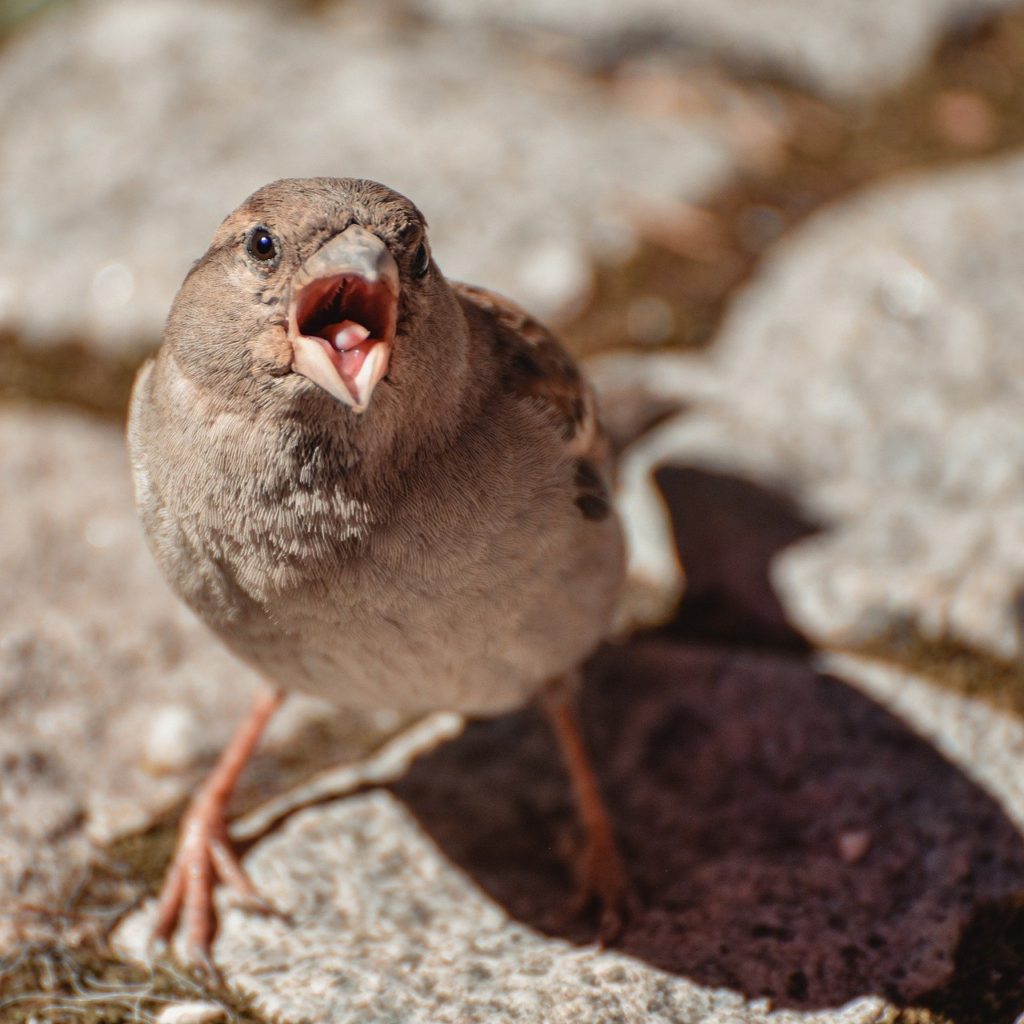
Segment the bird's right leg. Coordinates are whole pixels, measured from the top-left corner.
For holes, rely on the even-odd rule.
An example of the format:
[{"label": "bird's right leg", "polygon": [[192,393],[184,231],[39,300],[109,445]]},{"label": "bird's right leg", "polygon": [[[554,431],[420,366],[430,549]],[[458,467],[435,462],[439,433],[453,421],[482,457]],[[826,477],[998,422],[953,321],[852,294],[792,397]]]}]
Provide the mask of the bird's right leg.
[{"label": "bird's right leg", "polygon": [[280,690],[264,690],[257,697],[217,762],[211,774],[192,799],[180,825],[178,845],[165,877],[159,898],[153,937],[166,942],[171,938],[180,918],[184,925],[189,959],[211,971],[210,950],[216,927],[216,916],[212,896],[217,881],[230,886],[250,905],[267,908],[240,863],[229,838],[226,816],[227,804],[242,771],[270,719],[283,700]]},{"label": "bird's right leg", "polygon": [[570,912],[580,911],[594,898],[601,906],[600,938],[605,942],[612,942],[622,932],[635,899],[618,848],[610,815],[600,789],[598,778],[585,745],[576,708],[580,679],[577,672],[548,684],[542,695],[542,702],[558,742],[570,779],[584,833],[584,845],[577,867],[580,884],[579,896]]}]

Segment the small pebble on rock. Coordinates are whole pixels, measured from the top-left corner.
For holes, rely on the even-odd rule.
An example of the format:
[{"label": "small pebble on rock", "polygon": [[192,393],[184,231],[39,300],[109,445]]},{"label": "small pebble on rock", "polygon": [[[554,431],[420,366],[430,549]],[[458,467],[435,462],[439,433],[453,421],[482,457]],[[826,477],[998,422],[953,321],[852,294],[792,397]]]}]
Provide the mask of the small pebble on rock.
[{"label": "small pebble on rock", "polygon": [[998,118],[990,103],[984,96],[965,90],[947,90],[937,94],[932,107],[932,120],[936,131],[945,142],[958,148],[968,150],[988,148],[996,142],[999,132]]},{"label": "small pebble on rock", "polygon": [[843,833],[838,837],[837,846],[840,857],[847,864],[856,864],[866,856],[870,849],[872,842],[871,834],[866,830],[852,830]]},{"label": "small pebble on rock", "polygon": [[146,771],[153,775],[162,775],[183,771],[195,763],[201,752],[201,732],[198,728],[194,713],[188,708],[179,704],[167,704],[153,711],[144,748],[144,766]]},{"label": "small pebble on rock", "polygon": [[188,1002],[167,1006],[156,1018],[157,1024],[217,1024],[228,1019],[224,1006],[210,1002]]}]

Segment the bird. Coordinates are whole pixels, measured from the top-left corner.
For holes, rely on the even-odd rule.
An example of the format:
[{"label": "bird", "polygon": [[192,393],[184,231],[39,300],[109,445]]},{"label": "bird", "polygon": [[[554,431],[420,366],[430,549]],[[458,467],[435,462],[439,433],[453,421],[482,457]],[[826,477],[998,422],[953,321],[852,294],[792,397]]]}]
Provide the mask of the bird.
[{"label": "bird", "polygon": [[582,826],[578,903],[597,902],[604,936],[615,936],[626,916],[630,890],[610,815],[579,723],[580,667],[610,633],[625,579],[623,534],[611,498],[612,453],[591,390],[573,359],[549,330],[514,302],[486,289],[448,280],[433,258],[426,220],[413,202],[387,186],[361,178],[322,178],[276,180],[252,194],[222,222],[205,254],[192,265],[171,307],[161,345],[136,374],[127,429],[136,503],[150,550],[172,589],[265,684],[183,815],[176,848],[157,900],[153,937],[166,943],[182,927],[189,959],[208,966],[217,925],[212,893],[219,882],[257,905],[260,897],[228,838],[228,799],[268,721],[288,692],[305,691],[345,709],[391,709],[411,716],[445,709],[484,719],[536,702],[547,712],[564,758]]}]

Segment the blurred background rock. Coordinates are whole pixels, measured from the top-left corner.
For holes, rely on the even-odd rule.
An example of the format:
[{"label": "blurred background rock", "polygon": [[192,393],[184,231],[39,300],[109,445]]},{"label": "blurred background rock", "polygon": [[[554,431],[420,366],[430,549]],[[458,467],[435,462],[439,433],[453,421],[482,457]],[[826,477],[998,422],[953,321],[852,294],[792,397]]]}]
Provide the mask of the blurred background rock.
[{"label": "blurred background rock", "polygon": [[[521,0],[0,2],[0,587],[0,877],[2,980],[28,1002],[0,1003],[0,1021],[17,1020],[47,977],[68,992],[117,965],[95,940],[160,875],[175,809],[231,729],[255,684],[173,600],[151,564],[134,521],[120,426],[134,368],[155,347],[174,291],[225,213],[258,186],[279,176],[352,175],[381,179],[413,197],[429,219],[436,259],[447,274],[503,290],[552,322],[593,373],[623,455],[621,500],[654,578],[673,553],[649,516],[653,473],[667,499],[690,582],[679,614],[660,634],[614,654],[610,674],[648,695],[623,707],[592,678],[592,722],[622,814],[650,839],[626,845],[651,904],[619,954],[581,953],[535,909],[550,892],[522,871],[537,849],[500,869],[457,832],[423,772],[402,792],[420,817],[414,822],[389,794],[308,818],[260,852],[268,884],[287,904],[324,843],[337,845],[337,874],[362,872],[360,848],[428,867],[442,894],[429,906],[430,985],[414,993],[368,932],[345,952],[352,989],[345,997],[306,970],[299,991],[276,978],[312,932],[278,935],[237,914],[226,922],[227,977],[280,1015],[344,1018],[359,991],[369,1019],[470,1020],[445,941],[491,949],[473,982],[488,1020],[528,1004],[534,1019],[762,1020],[772,1002],[819,1021],[1012,1021],[1024,1008],[1024,932],[1013,897],[1024,881],[1024,751],[1021,620],[1024,589],[1024,163],[1024,10],[1001,0],[639,0],[633,3]],[[398,724],[388,718],[339,721],[321,706],[299,700],[271,733],[242,805],[338,759],[363,755]],[[460,741],[437,770],[443,793],[495,749],[500,787],[567,817],[530,727],[518,718]],[[689,786],[715,793],[687,819],[715,825],[682,833],[666,809]],[[380,918],[402,920],[413,883],[397,871],[383,891]],[[714,786],[715,764],[755,777],[769,763],[765,791]],[[325,964],[343,925],[316,919]],[[191,992],[180,978],[148,978],[152,994]],[[522,809],[475,807],[471,813],[512,821]],[[424,829],[454,860],[424,854]],[[828,658],[828,677],[808,669],[806,658]],[[580,971],[605,979],[582,994]],[[792,811],[785,844],[773,829]],[[736,708],[757,707],[741,729]]]}]

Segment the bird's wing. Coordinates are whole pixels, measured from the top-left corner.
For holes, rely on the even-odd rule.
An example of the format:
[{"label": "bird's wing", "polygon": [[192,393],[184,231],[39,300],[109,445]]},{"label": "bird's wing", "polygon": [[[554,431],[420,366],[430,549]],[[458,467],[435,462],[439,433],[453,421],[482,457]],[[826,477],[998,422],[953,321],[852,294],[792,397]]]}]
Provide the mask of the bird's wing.
[{"label": "bird's wing", "polygon": [[611,512],[608,483],[612,468],[612,448],[601,426],[593,393],[572,358],[550,331],[514,302],[503,296],[476,286],[458,283],[454,287],[458,295],[489,319],[494,329],[489,332],[501,370],[501,386],[509,394],[537,401],[550,409],[565,444],[567,454],[576,459],[575,484],[577,489],[576,504],[587,519],[605,519]]}]

